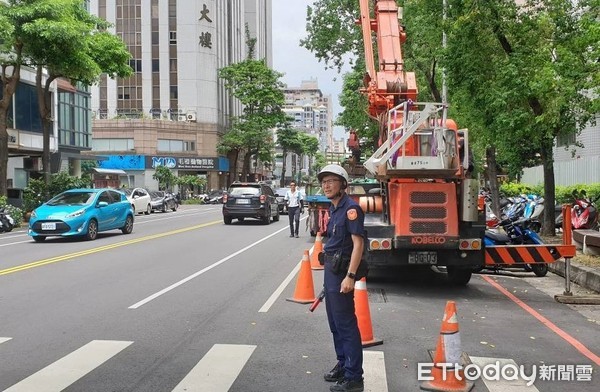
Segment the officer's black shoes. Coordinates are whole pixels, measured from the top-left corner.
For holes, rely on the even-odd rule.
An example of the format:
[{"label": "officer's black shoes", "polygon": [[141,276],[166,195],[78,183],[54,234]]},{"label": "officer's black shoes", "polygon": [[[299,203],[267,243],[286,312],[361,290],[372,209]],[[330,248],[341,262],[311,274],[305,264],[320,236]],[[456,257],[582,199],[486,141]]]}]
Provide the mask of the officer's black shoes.
[{"label": "officer's black shoes", "polygon": [[293,238],[294,236],[294,234],[292,234],[288,237]]},{"label": "officer's black shoes", "polygon": [[295,234],[295,238],[299,238],[299,235],[297,234]]},{"label": "officer's black shoes", "polygon": [[325,381],[332,382],[342,381],[344,378],[344,368],[338,363],[332,370],[327,373],[324,374],[324,377]]},{"label": "officer's black shoes", "polygon": [[364,384],[363,379],[357,380],[341,379],[343,380],[338,381],[330,387],[330,392],[364,392]]}]

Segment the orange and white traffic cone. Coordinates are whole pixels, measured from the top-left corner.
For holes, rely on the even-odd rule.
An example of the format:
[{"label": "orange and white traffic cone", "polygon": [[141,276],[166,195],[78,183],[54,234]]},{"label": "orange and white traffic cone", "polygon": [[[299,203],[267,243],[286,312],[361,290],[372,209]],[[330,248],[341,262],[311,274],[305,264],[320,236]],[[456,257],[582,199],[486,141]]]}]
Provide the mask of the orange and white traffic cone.
[{"label": "orange and white traffic cone", "polygon": [[304,304],[313,303],[315,299],[314,287],[309,258],[309,250],[305,250],[302,259],[300,269],[294,294],[294,297],[285,299],[288,301]]},{"label": "orange and white traffic cone", "polygon": [[318,261],[318,256],[323,250],[322,237],[320,232],[317,232],[317,233],[312,253],[310,257],[310,261],[311,269],[314,270],[323,270],[324,266],[320,264],[319,259]]},{"label": "orange and white traffic cone", "polygon": [[451,391],[466,392],[471,390],[473,386],[473,382],[467,382],[462,367],[461,360],[462,350],[456,311],[456,306],[454,301],[447,301],[444,315],[434,357],[434,362],[431,374],[432,380],[423,382],[420,386],[421,389],[429,391]]},{"label": "orange and white traffic cone", "polygon": [[356,282],[354,288],[355,308],[355,312],[357,319],[361,337],[362,347],[369,347],[382,344],[384,340],[375,339],[373,335],[373,330],[371,320],[370,310],[366,282],[366,278],[363,278]]}]

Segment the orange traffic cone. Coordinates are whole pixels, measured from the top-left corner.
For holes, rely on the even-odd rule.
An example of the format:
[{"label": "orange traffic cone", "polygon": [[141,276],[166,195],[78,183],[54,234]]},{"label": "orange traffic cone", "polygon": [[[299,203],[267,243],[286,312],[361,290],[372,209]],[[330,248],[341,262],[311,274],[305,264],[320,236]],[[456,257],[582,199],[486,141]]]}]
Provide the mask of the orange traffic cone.
[{"label": "orange traffic cone", "polygon": [[370,310],[366,283],[366,279],[363,278],[355,283],[354,292],[355,302],[355,312],[357,319],[361,337],[362,347],[369,347],[382,344],[383,340],[373,338],[373,330],[371,320]]},{"label": "orange traffic cone", "polygon": [[311,253],[310,261],[311,269],[314,270],[323,270],[324,266],[320,264],[319,259],[318,261],[318,256],[323,250],[322,237],[320,232],[317,232],[312,254]]},{"label": "orange traffic cone", "polygon": [[433,380],[423,382],[420,386],[421,389],[429,391],[453,391],[466,392],[471,390],[473,386],[473,382],[467,382],[462,368],[461,359],[462,351],[456,311],[456,306],[454,301],[447,301],[444,315],[434,357],[434,364],[431,373]]},{"label": "orange traffic cone", "polygon": [[315,298],[313,281],[309,258],[309,250],[305,250],[301,263],[300,269],[293,298],[288,298],[285,300],[298,303],[305,304],[314,302],[316,298]]}]

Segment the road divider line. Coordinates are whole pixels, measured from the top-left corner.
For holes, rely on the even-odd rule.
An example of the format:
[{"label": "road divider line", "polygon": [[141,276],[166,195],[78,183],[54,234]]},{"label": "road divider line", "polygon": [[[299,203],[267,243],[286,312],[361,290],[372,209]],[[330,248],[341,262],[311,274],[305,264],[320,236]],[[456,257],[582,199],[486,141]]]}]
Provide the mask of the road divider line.
[{"label": "road divider line", "polygon": [[12,339],[13,338],[7,337],[0,337],[0,344],[1,344]]},{"label": "road divider line", "polygon": [[58,392],[63,390],[91,371],[105,362],[133,343],[130,341],[110,341],[94,340],[76,350],[43,369],[5,390],[4,392]]},{"label": "road divider line", "polygon": [[388,390],[386,374],[384,352],[382,351],[369,351],[363,350],[363,359],[364,379],[366,380],[365,385],[366,391],[387,392]]},{"label": "road divider line", "polygon": [[290,228],[286,226],[271,234],[239,250],[204,268],[155,293],[130,306],[129,309],[136,309],[142,306],[168,292],[182,285],[220,265],[251,248],[261,243],[283,231]]},{"label": "road divider line", "polygon": [[298,272],[301,266],[301,260],[294,268],[290,273],[273,293],[259,310],[258,312],[268,312],[270,308],[280,295],[283,291],[289,284],[294,277]]},{"label": "road divider line", "polygon": [[0,276],[9,274],[58,262],[73,259],[78,257],[113,249],[146,241],[169,236],[186,232],[221,223],[221,220],[206,223],[172,231],[151,235],[102,246],[86,250],[64,255],[54,257],[16,266],[9,268],[0,270]]},{"label": "road divider line", "polygon": [[534,309],[529,306],[494,280],[487,276],[480,276],[499,291],[506,296],[531,315],[559,336],[585,356],[595,363],[596,365],[600,366],[600,357],[595,354],[584,345],[565,331],[561,329]]},{"label": "road divider line", "polygon": [[[533,385],[528,386],[526,380],[520,377],[512,378],[509,380],[503,379],[500,376],[498,380],[492,380],[487,377],[481,377],[489,392],[538,392],[539,390]],[[518,369],[517,363],[514,360],[501,358],[481,357],[477,357],[469,356],[472,363],[481,369],[488,365],[495,365],[497,361],[500,369],[504,369],[507,365],[511,365],[511,368]],[[530,368],[527,372],[531,372]]]},{"label": "road divider line", "polygon": [[247,362],[257,346],[251,345],[215,344],[197,364],[173,390],[173,392],[196,391],[227,392],[230,388]]}]

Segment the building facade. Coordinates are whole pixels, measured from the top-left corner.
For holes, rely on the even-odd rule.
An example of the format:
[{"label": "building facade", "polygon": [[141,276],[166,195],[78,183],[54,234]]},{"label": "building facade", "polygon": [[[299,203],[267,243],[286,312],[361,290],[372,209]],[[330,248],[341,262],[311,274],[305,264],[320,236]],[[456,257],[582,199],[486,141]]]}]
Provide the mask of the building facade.
[{"label": "building facade", "polygon": [[[161,162],[177,162],[172,168],[177,175],[196,175],[206,177],[208,189],[228,186],[229,166],[227,160],[217,155],[216,146],[229,125],[229,117],[241,115],[241,105],[228,94],[218,76],[219,69],[247,58],[245,30],[247,26],[251,36],[257,38],[255,56],[271,63],[270,36],[271,0],[204,0],[200,2],[181,0],[90,0],[90,11],[113,24],[115,34],[122,37],[132,55],[131,64],[135,75],[126,79],[102,78],[98,86],[92,87],[93,133],[93,153],[107,157],[105,161],[99,161],[100,167],[113,166],[120,156],[143,156],[144,167],[135,170],[125,167],[118,168],[128,173],[122,184],[156,189],[159,185],[152,178],[155,165]],[[192,165],[188,162],[205,162]],[[204,164],[210,161],[215,165]]]},{"label": "building facade", "polygon": [[[553,149],[554,161],[555,185],[565,186],[583,184],[600,183],[600,114],[597,114],[595,120],[589,124],[577,135],[572,135],[567,138],[558,138]],[[543,166],[539,166],[525,169],[524,170],[521,182],[525,184],[536,185],[543,183]]]},{"label": "building facade", "polygon": [[[285,102],[283,110],[290,119],[292,127],[318,139],[320,152],[324,153],[329,150],[332,139],[332,133],[333,113],[331,96],[323,94],[318,85],[318,80],[312,80],[302,81],[300,87],[287,87],[283,88]],[[283,169],[283,162],[282,151],[278,149],[274,173],[276,178],[284,177],[284,183],[293,179],[300,182],[299,172],[302,176],[308,174],[310,162],[309,157],[300,157],[292,153],[288,153],[286,164],[286,173],[282,173]]]},{"label": "building facade", "polygon": [[[58,79],[51,84],[52,119],[50,134],[50,150],[51,154],[50,167],[51,172],[66,171],[73,175],[81,175],[81,160],[87,157],[81,153],[91,151],[91,123],[90,94],[87,88],[81,86],[75,87],[66,81]],[[25,67],[21,72],[21,78],[12,100],[12,105],[9,109],[8,124],[9,144],[9,156],[7,172],[7,188],[25,188],[30,179],[42,178],[43,130],[38,105],[38,98],[35,82],[35,72]]]}]

